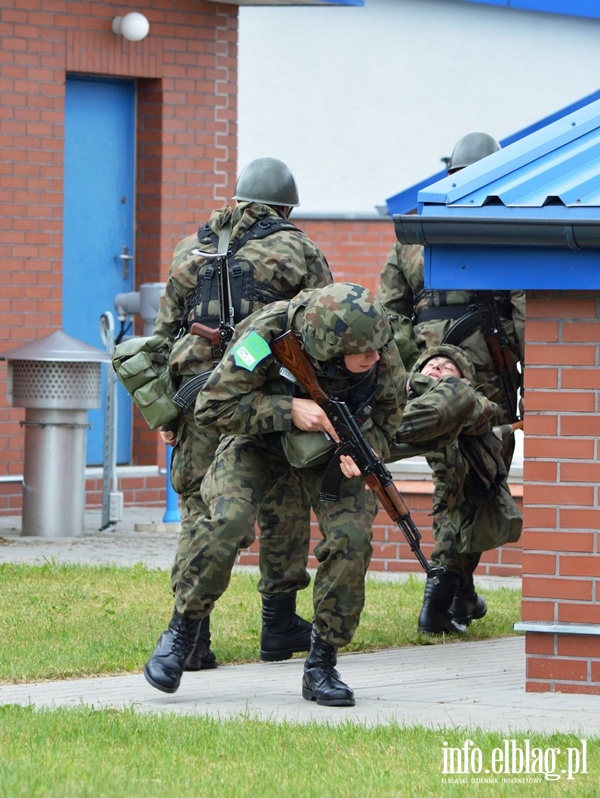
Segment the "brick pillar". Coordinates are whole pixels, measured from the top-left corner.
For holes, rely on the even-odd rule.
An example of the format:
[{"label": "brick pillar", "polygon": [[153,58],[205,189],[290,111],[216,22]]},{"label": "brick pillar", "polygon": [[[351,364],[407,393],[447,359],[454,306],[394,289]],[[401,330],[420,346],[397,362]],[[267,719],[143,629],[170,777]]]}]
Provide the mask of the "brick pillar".
[{"label": "brick pillar", "polygon": [[600,542],[599,538],[600,428],[599,400],[600,388],[600,302],[595,292],[527,292],[524,483],[523,586],[522,622],[516,628],[526,632],[527,671],[526,690],[536,692],[600,693]]}]

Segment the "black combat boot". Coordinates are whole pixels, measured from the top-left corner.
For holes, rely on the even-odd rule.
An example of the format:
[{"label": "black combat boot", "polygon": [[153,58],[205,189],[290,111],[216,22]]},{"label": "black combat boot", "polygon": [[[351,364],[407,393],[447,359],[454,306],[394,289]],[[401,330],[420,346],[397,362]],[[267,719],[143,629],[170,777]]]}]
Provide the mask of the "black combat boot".
[{"label": "black combat boot", "polygon": [[436,584],[432,578],[427,579],[424,595],[424,600],[418,621],[418,631],[430,634],[461,634],[466,631],[465,627],[456,622],[449,614],[449,609],[460,582],[460,576],[447,572],[440,573]]},{"label": "black combat boot", "polygon": [[172,618],[166,631],[161,634],[156,649],[144,668],[144,675],[146,679],[153,687],[164,692],[173,693],[177,690],[188,659],[194,648],[199,631],[200,619],[192,620],[174,610]]},{"label": "black combat boot", "polygon": [[215,654],[210,648],[211,643],[210,624],[210,616],[205,616],[200,623],[198,638],[184,669],[186,671],[197,671],[217,668],[217,662]]},{"label": "black combat boot", "polygon": [[305,662],[302,685],[302,694],[305,699],[313,701],[320,705],[327,706],[354,706],[355,702],[353,690],[342,681],[339,673],[335,668],[337,661],[337,648],[319,638],[314,627],[312,631],[310,652]]},{"label": "black combat boot", "polygon": [[296,590],[289,593],[262,596],[262,626],[260,656],[263,661],[277,661],[289,659],[293,653],[309,651],[311,643],[311,624],[296,614]]},{"label": "black combat boot", "polygon": [[473,576],[471,575],[466,585],[457,589],[452,603],[449,609],[450,613],[456,622],[462,625],[468,626],[472,620],[483,618],[487,612],[487,606],[484,598],[475,591]]}]

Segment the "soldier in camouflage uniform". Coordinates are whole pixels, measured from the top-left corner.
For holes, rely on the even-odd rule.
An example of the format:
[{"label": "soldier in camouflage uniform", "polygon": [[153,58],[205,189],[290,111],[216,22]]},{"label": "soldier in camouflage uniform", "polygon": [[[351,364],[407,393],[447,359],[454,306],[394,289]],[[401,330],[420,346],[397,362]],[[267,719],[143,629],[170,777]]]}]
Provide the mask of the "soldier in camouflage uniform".
[{"label": "soldier in camouflage uniform", "polygon": [[[421,353],[432,347],[440,345],[455,322],[470,310],[471,296],[470,291],[448,290],[430,290],[424,288],[424,251],[421,245],[402,245],[397,242],[391,249],[381,275],[378,298],[392,313],[391,320],[397,345],[407,368],[411,369]],[[497,406],[494,425],[507,425],[510,419],[500,379],[494,367],[482,330],[476,330],[458,344],[468,355],[475,370],[475,383],[479,391]],[[525,295],[523,291],[504,291],[496,294],[497,305],[509,340],[515,365],[520,362],[522,375],[524,367],[524,341]],[[497,141],[486,133],[469,133],[459,140],[453,150],[448,169],[449,175],[501,149]],[[472,572],[458,589],[453,610],[465,623],[481,615],[483,598],[476,594]],[[514,435],[509,434],[504,437],[502,455],[508,472],[514,451]],[[473,573],[478,564],[474,558],[472,564]]]},{"label": "soldier in camouflage uniform", "polygon": [[[298,206],[298,192],[294,178],[285,164],[275,158],[258,158],[242,171],[236,186],[236,208],[227,205],[213,212],[207,225],[177,245],[153,332],[173,341],[170,363],[172,373],[181,386],[202,372],[211,370],[220,358],[219,348],[206,338],[190,332],[194,321],[213,329],[218,328],[220,319],[216,270],[201,252],[216,253],[219,235],[225,225],[230,225],[229,250],[236,253],[227,260],[235,323],[272,301],[292,299],[301,289],[328,286],[333,280],[325,257],[309,238],[287,220],[293,207]],[[289,658],[294,652],[309,650],[311,625],[295,613],[297,590],[307,587],[310,581],[306,566],[310,533],[309,502],[298,480],[292,474],[265,495],[257,516],[261,534],[259,590],[262,596],[261,658],[272,661]],[[201,484],[218,446],[220,432],[216,425],[197,426],[193,419],[193,401],[189,409],[163,429],[163,440],[174,446],[171,469],[172,486],[181,495],[181,531],[171,581],[174,591],[187,558],[193,526],[207,509],[201,495]],[[185,667],[190,671],[216,667],[216,658],[210,648],[209,616],[204,620],[195,650]]]},{"label": "soldier in camouflage uniform", "polygon": [[[507,513],[519,514],[506,485],[507,470],[501,454],[502,442],[492,430],[493,420],[497,413],[497,406],[472,386],[475,378],[474,368],[465,352],[457,347],[446,344],[428,349],[417,361],[409,378],[407,407],[412,408],[427,399],[431,392],[431,381],[439,380],[439,389],[434,393],[436,409],[443,417],[453,419],[461,407],[466,411],[466,397],[459,406],[449,394],[459,382],[468,384],[472,403],[471,410],[460,418],[461,426],[455,429],[455,439],[449,434],[445,443],[439,434],[434,442],[438,444],[433,452],[427,441],[422,442],[419,452],[412,446],[409,455],[424,454],[432,470],[434,483],[433,512],[433,531],[435,543],[431,559],[433,566],[447,568],[436,585],[430,579],[426,585],[423,607],[418,620],[418,630],[428,633],[463,633],[472,619],[483,617],[487,611],[485,600],[477,594],[467,608],[455,597],[461,587],[467,584],[480,559],[482,551],[496,544],[465,549],[461,537],[461,527],[472,515],[472,511],[503,493],[499,500]],[[440,390],[445,381],[448,395],[445,401]],[[409,427],[405,432],[406,438],[416,437]],[[403,426],[410,424],[408,411],[403,419]],[[500,524],[505,528],[504,510],[500,515]],[[391,453],[403,456],[401,446]],[[426,416],[422,414],[421,425],[426,424]]]},{"label": "soldier in camouflage uniform", "polygon": [[[314,619],[310,651],[305,663],[302,691],[305,698],[329,706],[353,706],[355,697],[335,668],[338,648],[350,642],[358,625],[365,598],[365,578],[371,555],[371,529],[377,503],[352,459],[342,455],[339,466],[344,477],[337,502],[320,502],[319,494],[327,464],[297,469],[290,466],[282,445],[283,435],[293,430],[326,432],[336,441],[337,435],[324,411],[299,386],[284,379],[268,344],[287,330],[295,330],[326,392],[344,400],[358,417],[374,450],[385,458],[400,424],[405,400],[406,374],[394,342],[385,310],[370,292],[358,285],[341,283],[322,289],[304,291],[290,302],[277,302],[252,315],[236,329],[236,335],[196,403],[196,421],[201,425],[215,425],[224,436],[201,487],[208,512],[195,524],[187,562],[178,580],[173,616],[144,672],[149,684],[168,693],[177,690],[187,660],[196,640],[200,620],[208,615],[225,590],[239,549],[252,545],[257,509],[275,481],[293,472],[310,497],[322,537],[314,552],[319,563],[313,586]],[[361,408],[376,384],[381,388],[369,405]]]}]

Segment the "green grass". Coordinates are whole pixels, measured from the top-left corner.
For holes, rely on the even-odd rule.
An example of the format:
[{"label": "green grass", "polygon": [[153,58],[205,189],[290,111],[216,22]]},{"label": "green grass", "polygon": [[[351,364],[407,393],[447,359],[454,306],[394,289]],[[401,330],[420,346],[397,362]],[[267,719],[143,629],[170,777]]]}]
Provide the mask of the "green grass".
[{"label": "green grass", "polygon": [[[130,568],[80,566],[49,562],[41,566],[0,564],[0,681],[25,681],[140,671],[171,616],[172,604],[167,573],[140,565]],[[434,645],[442,641],[417,633],[416,622],[422,601],[423,583],[414,577],[401,584],[368,579],[366,605],[358,632],[347,650],[364,651],[418,644]],[[221,663],[236,663],[257,660],[261,625],[261,603],[254,574],[235,573],[228,591],[217,603],[212,616],[213,646]],[[468,639],[480,640],[511,635],[513,623],[520,618],[520,594],[517,590],[502,589],[485,592],[490,609],[485,618],[472,624],[467,634]],[[311,618],[311,587],[298,595],[298,610],[307,618]]]},{"label": "green grass", "polygon": [[[257,795],[263,798],[392,798],[398,796],[528,796],[598,796],[597,777],[600,767],[600,744],[587,740],[587,774],[578,773],[569,781],[563,773],[558,781],[546,781],[541,773],[531,773],[532,784],[502,784],[500,774],[496,784],[474,784],[469,776],[444,776],[444,744],[461,749],[469,738],[481,751],[484,767],[492,762],[492,749],[502,747],[506,738],[514,741],[522,749],[527,738],[532,749],[560,748],[555,772],[566,766],[566,747],[582,750],[580,739],[569,735],[512,735],[508,738],[496,733],[427,730],[393,725],[367,728],[359,724],[344,723],[334,726],[313,723],[300,725],[243,719],[230,721],[171,715],[149,715],[82,708],[35,712],[30,708],[9,706],[0,709],[0,796],[7,798],[157,798],[174,795],[232,798]],[[445,783],[443,778],[466,778],[465,784]]]},{"label": "green grass", "polygon": [[[600,740],[587,740],[587,773],[548,782],[539,772],[529,775],[533,782],[505,784],[474,783],[471,774],[444,774],[444,744],[459,749],[469,740],[481,750],[484,763],[491,763],[492,749],[501,747],[509,736],[457,729],[440,731],[393,724],[371,728],[347,721],[337,725],[264,722],[248,717],[227,721],[170,713],[100,710],[86,707],[49,709],[8,705],[0,707],[0,798],[161,798],[172,795],[230,798],[257,796],[264,798],[382,798],[439,796],[596,796],[600,757]],[[76,566],[49,562],[42,566],[0,565],[0,681],[27,681],[140,671],[172,612],[167,573],[138,566],[131,568]],[[423,582],[413,577],[403,584],[368,579],[366,609],[350,650],[362,651],[416,644],[434,645],[443,641],[416,633],[416,621],[422,600]],[[257,660],[260,629],[260,602],[254,574],[234,574],[230,587],[213,612],[214,646],[222,663]],[[490,613],[468,630],[467,639],[484,639],[510,635],[520,610],[520,593],[512,589],[485,591]],[[581,750],[581,740],[571,735],[509,735],[520,747],[561,748],[563,767],[566,747]],[[299,594],[299,610],[306,618],[311,616],[311,589]],[[448,779],[467,779],[463,784]]]}]

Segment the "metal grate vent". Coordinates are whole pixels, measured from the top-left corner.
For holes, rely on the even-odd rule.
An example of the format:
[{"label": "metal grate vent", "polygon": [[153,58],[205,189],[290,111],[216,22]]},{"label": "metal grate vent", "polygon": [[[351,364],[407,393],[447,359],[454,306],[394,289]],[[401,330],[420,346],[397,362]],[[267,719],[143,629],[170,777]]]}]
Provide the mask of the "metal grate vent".
[{"label": "metal grate vent", "polygon": [[13,372],[9,381],[9,390],[12,394],[12,406],[30,408],[69,409],[82,409],[99,408],[101,401],[101,363],[16,360],[9,363],[9,372]]}]

